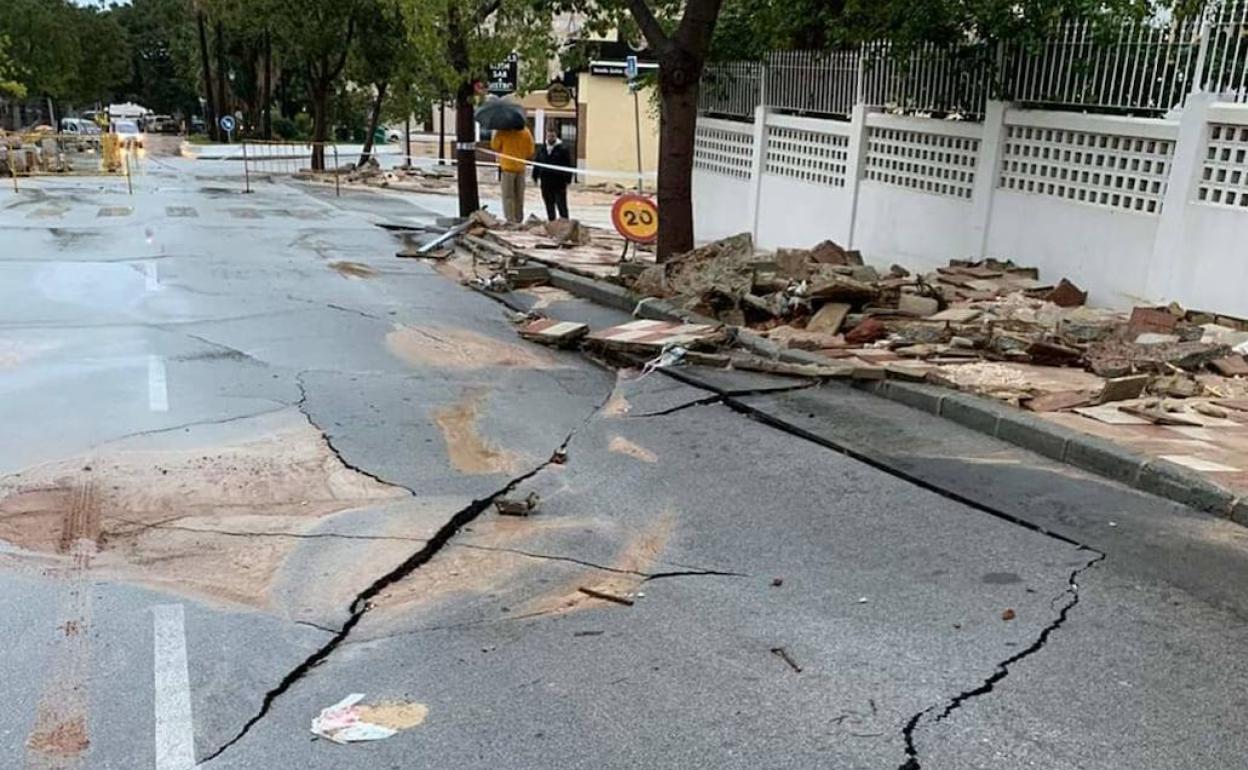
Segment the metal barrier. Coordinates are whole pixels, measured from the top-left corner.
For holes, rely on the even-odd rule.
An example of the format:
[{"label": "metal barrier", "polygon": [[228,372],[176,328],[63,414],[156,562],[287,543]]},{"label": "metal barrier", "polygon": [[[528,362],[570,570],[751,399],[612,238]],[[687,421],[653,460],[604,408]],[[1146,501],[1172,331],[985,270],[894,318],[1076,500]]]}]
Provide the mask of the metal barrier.
[{"label": "metal barrier", "polygon": [[[251,193],[251,178],[253,174],[259,176],[292,175],[300,173],[315,174],[332,174],[336,195],[340,195],[340,184],[341,166],[337,144],[329,142],[317,142],[245,140],[241,144],[246,192]],[[314,156],[319,154],[322,159],[322,164],[330,167],[318,172],[312,170]],[[332,152],[332,167],[329,162]]]}]

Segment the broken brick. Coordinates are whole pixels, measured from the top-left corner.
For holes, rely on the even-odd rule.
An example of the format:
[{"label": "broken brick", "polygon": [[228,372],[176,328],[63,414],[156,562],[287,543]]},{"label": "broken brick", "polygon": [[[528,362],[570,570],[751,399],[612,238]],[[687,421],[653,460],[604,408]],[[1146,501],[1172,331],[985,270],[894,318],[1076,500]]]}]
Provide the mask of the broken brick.
[{"label": "broken brick", "polygon": [[1211,361],[1209,365],[1220,374],[1229,377],[1248,376],[1248,363],[1242,355],[1233,355]]},{"label": "broken brick", "polygon": [[883,323],[874,318],[866,318],[843,337],[848,344],[866,344],[881,339],[889,333]]},{"label": "broken brick", "polygon": [[1044,299],[1061,307],[1074,307],[1083,306],[1087,299],[1087,292],[1080,290],[1077,286],[1064,277],[1055,288],[1043,297]]},{"label": "broken brick", "polygon": [[1144,332],[1169,333],[1177,325],[1177,318],[1166,310],[1146,307],[1135,307],[1132,311],[1128,325],[1128,330],[1132,337]]}]

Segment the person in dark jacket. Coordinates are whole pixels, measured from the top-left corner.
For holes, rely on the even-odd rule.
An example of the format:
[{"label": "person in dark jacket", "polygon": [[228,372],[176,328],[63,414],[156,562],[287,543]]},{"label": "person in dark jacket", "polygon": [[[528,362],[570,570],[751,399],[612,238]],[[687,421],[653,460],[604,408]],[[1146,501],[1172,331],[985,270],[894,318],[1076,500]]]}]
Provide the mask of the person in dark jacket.
[{"label": "person in dark jacket", "polygon": [[545,138],[545,142],[537,151],[535,159],[538,164],[567,168],[567,171],[544,168],[540,165],[534,165],[533,178],[539,184],[549,219],[568,218],[567,188],[573,178],[572,161],[569,151],[562,143],[554,129],[547,129]]}]

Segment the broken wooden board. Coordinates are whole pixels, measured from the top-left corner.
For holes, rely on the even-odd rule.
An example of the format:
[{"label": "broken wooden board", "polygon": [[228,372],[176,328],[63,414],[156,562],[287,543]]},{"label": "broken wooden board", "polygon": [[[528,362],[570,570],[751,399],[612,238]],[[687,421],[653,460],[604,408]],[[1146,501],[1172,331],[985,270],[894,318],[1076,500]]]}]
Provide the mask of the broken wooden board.
[{"label": "broken wooden board", "polygon": [[1094,399],[1087,391],[1065,391],[1040,395],[1025,401],[1024,405],[1028,410],[1038,412],[1052,412],[1068,410],[1091,405]]},{"label": "broken wooden board", "polygon": [[517,331],[522,338],[543,344],[558,347],[571,346],[589,333],[588,324],[550,319],[538,319],[522,326]]}]

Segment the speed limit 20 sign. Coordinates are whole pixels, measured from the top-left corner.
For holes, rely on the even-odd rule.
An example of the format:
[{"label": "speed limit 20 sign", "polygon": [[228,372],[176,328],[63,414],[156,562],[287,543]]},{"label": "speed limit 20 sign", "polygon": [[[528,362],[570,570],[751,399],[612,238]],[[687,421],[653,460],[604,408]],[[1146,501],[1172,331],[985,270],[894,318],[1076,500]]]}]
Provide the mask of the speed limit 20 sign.
[{"label": "speed limit 20 sign", "polygon": [[658,208],[652,199],[637,194],[628,194],[618,197],[612,208],[612,221],[615,228],[626,240],[638,243],[652,243],[657,239],[658,229]]}]

